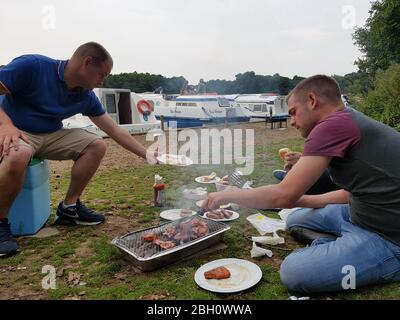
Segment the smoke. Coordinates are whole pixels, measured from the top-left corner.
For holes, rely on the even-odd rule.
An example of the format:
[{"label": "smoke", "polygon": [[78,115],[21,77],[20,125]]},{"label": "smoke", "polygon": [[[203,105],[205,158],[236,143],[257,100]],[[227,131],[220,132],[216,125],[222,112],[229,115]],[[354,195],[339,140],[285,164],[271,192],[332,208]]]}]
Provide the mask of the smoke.
[{"label": "smoke", "polygon": [[154,135],[151,131],[146,135],[146,141],[154,141],[149,148],[150,153],[157,149],[159,153],[183,155],[191,159],[194,165],[209,166],[217,166],[221,168],[228,167],[242,171],[244,175],[250,175],[254,170],[254,129],[210,128],[176,130],[174,128],[169,130],[162,135]]}]

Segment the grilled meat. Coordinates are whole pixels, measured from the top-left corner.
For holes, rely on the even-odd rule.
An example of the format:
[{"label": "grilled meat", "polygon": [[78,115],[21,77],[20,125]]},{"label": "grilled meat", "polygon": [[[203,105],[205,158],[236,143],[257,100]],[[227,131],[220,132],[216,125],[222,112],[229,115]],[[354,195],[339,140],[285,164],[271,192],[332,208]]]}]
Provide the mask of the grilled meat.
[{"label": "grilled meat", "polygon": [[177,231],[175,227],[173,226],[169,226],[171,227],[167,227],[163,233],[163,235],[169,238],[173,238],[177,233]]},{"label": "grilled meat", "polygon": [[227,268],[223,267],[218,267],[213,269],[212,269],[204,273],[205,278],[208,279],[225,279],[230,278],[231,275],[229,270]]},{"label": "grilled meat", "polygon": [[228,219],[232,217],[232,212],[228,211],[224,209],[220,209],[223,215],[226,219]]},{"label": "grilled meat", "polygon": [[163,241],[158,239],[153,242],[153,243],[160,246],[163,249],[169,249],[174,247],[177,245],[174,242],[170,241]]},{"label": "grilled meat", "polygon": [[213,219],[219,220],[224,219],[228,219],[232,217],[232,212],[224,209],[216,209],[218,210],[214,210],[207,213],[207,217]]},{"label": "grilled meat", "polygon": [[143,239],[145,243],[152,243],[159,246],[163,249],[169,249],[174,247],[178,244],[183,244],[192,240],[197,239],[206,235],[209,233],[207,223],[197,218],[190,220],[184,221],[175,226],[170,226],[165,229],[162,234],[150,233],[144,234]]},{"label": "grilled meat", "polygon": [[180,243],[182,244],[190,240],[191,232],[191,221],[189,220],[190,221],[185,221],[180,223],[179,226],[179,233],[173,238],[176,240]]},{"label": "grilled meat", "polygon": [[143,236],[143,240],[146,242],[152,242],[156,240],[157,238],[156,234],[154,233],[148,233],[150,234],[146,234]]},{"label": "grilled meat", "polygon": [[199,238],[208,234],[209,232],[209,230],[206,222],[196,218],[192,220],[192,237],[195,239]]}]

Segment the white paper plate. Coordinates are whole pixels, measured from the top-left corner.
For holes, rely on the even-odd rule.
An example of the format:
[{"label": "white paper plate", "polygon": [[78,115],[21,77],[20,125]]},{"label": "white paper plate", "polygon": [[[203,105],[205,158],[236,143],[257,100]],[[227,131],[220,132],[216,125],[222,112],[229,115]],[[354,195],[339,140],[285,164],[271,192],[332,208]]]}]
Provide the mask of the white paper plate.
[{"label": "white paper plate", "polygon": [[[183,218],[180,214],[182,209],[169,209],[171,210],[166,210],[161,212],[160,215],[160,217],[166,220],[168,220],[172,221],[177,220]],[[192,211],[192,215],[196,214],[196,212],[191,210]]]},{"label": "white paper plate", "polygon": [[[229,208],[233,205],[235,204],[228,204],[226,205],[221,205],[220,207],[221,209],[225,209]],[[200,200],[196,202],[196,205],[201,208],[204,201],[205,200]]]},{"label": "white paper plate", "polygon": [[162,154],[161,156],[157,157],[157,159],[160,163],[177,166],[188,166],[193,164],[193,161],[189,158],[184,155],[166,154]]},{"label": "white paper plate", "polygon": [[[256,285],[262,279],[262,271],[257,265],[249,261],[240,259],[228,258],[230,259],[221,259],[210,262],[200,267],[196,272],[194,278],[196,283],[202,288],[209,291],[220,293],[231,293],[243,291]],[[204,276],[204,272],[222,266],[228,269],[231,273],[231,277],[227,279],[223,279],[219,280],[215,279],[206,279]]]},{"label": "white paper plate", "polygon": [[200,200],[204,200],[207,197],[208,193],[206,188],[200,187],[199,188],[193,189],[184,189],[182,192],[183,197],[187,199],[196,201]]},{"label": "white paper plate", "polygon": [[211,220],[218,221],[222,222],[231,221],[238,219],[240,215],[236,212],[231,210],[226,210],[226,209],[224,210],[228,211],[232,213],[232,216],[230,218],[218,219],[209,218],[207,214],[209,213],[207,212],[206,212],[202,215],[205,217]]},{"label": "white paper plate", "polygon": [[208,176],[200,176],[195,178],[195,181],[202,184],[213,184],[219,181],[220,179],[219,177],[215,177],[214,179],[208,181],[204,181],[203,178]]}]

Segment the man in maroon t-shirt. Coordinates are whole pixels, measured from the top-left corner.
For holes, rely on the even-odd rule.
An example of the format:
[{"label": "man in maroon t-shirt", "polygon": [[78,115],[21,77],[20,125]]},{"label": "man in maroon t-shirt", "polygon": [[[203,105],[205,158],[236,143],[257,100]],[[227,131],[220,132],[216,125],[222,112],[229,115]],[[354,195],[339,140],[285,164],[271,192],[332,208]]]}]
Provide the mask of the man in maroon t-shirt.
[{"label": "man in maroon t-shirt", "polygon": [[[322,236],[314,240],[309,247],[293,252],[282,263],[280,273],[282,282],[291,290],[306,293],[347,290],[369,284],[400,281],[400,168],[397,163],[400,153],[400,134],[391,128],[343,105],[338,84],[333,78],[321,74],[301,81],[287,97],[291,125],[295,127],[306,140],[303,155],[281,183],[247,190],[211,193],[204,202],[203,208],[207,210],[215,209],[226,203],[236,203],[244,207],[263,208],[302,208],[289,215],[285,226],[290,230],[297,228],[304,228],[319,232],[333,234],[333,237]],[[334,182],[343,189],[319,195],[304,195],[327,168]]]}]

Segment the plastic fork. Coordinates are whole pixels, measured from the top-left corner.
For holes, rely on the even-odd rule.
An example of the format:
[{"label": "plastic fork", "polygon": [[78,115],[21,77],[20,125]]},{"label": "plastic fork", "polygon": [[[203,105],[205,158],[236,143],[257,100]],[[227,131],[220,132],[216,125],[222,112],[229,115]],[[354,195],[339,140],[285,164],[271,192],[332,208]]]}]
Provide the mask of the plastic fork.
[{"label": "plastic fork", "polygon": [[251,186],[251,181],[247,181],[243,176],[243,175],[240,171],[236,170],[235,170],[229,174],[228,177],[229,182],[234,186],[241,188],[250,189],[251,189],[250,184]]}]

